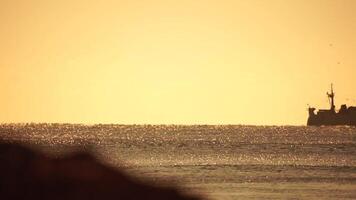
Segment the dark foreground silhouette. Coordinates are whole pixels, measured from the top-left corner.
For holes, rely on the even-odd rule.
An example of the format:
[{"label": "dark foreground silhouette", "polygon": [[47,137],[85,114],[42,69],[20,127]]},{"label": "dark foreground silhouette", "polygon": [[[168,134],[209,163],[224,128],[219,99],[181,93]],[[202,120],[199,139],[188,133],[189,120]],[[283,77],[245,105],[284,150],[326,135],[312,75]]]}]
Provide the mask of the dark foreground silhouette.
[{"label": "dark foreground silhouette", "polygon": [[12,144],[0,143],[0,199],[4,200],[11,199],[52,199],[50,200],[63,199],[89,200],[98,199],[123,199],[132,200],[134,199],[161,200],[196,200],[199,198],[185,196],[181,194],[176,190],[171,188],[166,188],[147,185],[133,179],[121,171],[111,168],[100,163],[89,154],[81,153],[67,157],[61,158],[50,158],[41,153],[29,149],[20,145]]}]

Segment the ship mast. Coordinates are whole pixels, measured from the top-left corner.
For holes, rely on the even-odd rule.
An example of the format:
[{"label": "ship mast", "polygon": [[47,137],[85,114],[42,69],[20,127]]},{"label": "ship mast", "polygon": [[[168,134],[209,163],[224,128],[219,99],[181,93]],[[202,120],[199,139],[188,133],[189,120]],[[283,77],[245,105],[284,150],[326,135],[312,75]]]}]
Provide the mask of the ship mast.
[{"label": "ship mast", "polygon": [[330,100],[329,100],[331,108],[329,109],[333,112],[335,112],[335,108],[334,99],[335,94],[333,90],[333,84],[331,84],[331,93],[328,93],[327,91],[327,95]]}]

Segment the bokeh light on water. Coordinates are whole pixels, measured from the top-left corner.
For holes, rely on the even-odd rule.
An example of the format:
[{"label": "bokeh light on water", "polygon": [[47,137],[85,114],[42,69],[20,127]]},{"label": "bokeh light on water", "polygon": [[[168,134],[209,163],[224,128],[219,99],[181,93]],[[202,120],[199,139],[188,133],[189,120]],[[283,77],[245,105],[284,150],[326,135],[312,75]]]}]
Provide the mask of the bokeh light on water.
[{"label": "bokeh light on water", "polygon": [[194,126],[164,125],[96,125],[48,124],[2,124],[0,128],[0,135],[2,139],[24,143],[56,155],[79,150],[89,150],[93,152],[102,160],[115,166],[120,166],[125,168],[138,176],[143,176],[152,181],[163,182],[176,182],[188,190],[200,191],[216,199],[253,198],[265,197],[273,199],[294,197],[317,199],[317,197],[334,198],[356,198],[356,127],[317,127],[279,126],[212,126],[200,125]]}]

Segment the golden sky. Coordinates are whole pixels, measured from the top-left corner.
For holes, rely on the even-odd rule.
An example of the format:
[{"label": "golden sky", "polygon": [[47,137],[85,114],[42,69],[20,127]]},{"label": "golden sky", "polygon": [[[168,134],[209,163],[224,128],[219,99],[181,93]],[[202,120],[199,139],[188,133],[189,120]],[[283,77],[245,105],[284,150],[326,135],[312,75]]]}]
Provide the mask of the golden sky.
[{"label": "golden sky", "polygon": [[331,82],[335,84],[337,108],[341,103],[356,104],[356,0],[230,0],[178,0],[133,0],[119,1],[63,0],[59,1],[39,0],[0,0],[0,122],[59,122],[82,123],[131,123],[178,124],[256,124],[273,125],[290,124],[301,125],[306,123],[308,103],[314,106],[328,108],[326,94]]}]

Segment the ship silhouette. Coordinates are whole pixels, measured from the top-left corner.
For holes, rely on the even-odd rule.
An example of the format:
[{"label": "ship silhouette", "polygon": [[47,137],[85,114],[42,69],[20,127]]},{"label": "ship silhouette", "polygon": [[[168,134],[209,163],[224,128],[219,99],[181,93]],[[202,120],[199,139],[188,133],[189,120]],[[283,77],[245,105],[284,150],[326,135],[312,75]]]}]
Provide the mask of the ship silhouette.
[{"label": "ship silhouette", "polygon": [[327,96],[329,100],[330,104],[330,109],[319,109],[315,115],[315,108],[311,107],[309,107],[309,116],[307,121],[307,125],[310,126],[334,125],[349,125],[356,126],[356,107],[354,106],[347,107],[346,104],[342,104],[338,112],[335,108],[335,104],[334,100],[335,94],[333,90],[333,86],[331,83],[331,89],[330,93],[328,92],[327,91]]}]

